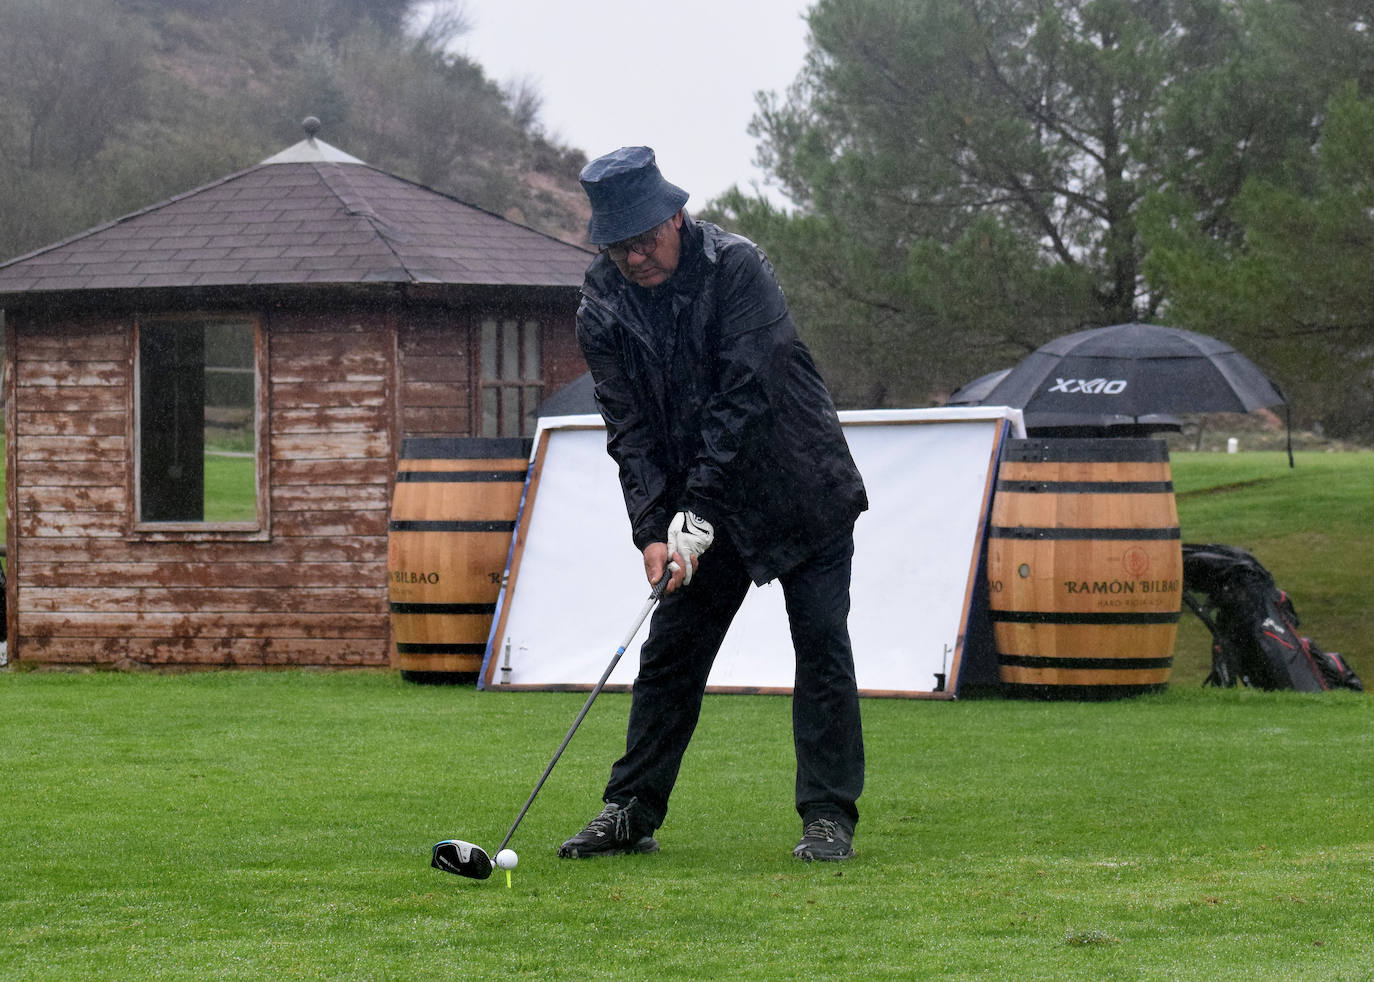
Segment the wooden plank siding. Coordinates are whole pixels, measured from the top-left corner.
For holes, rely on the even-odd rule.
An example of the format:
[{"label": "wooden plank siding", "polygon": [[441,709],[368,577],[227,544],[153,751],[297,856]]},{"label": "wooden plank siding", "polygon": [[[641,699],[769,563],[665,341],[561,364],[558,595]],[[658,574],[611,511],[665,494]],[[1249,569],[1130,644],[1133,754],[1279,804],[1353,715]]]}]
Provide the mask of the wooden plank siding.
[{"label": "wooden plank siding", "polygon": [[270,309],[258,314],[269,358],[265,375],[269,451],[265,528],[253,535],[140,528],[134,517],[135,316],[92,312],[63,318],[16,313],[5,320],[8,365],[9,653],[17,661],[55,665],[164,666],[384,666],[389,663],[390,631],[387,591],[387,527],[397,459],[405,437],[476,436],[480,324],[482,316],[537,317],[543,325],[542,368],[546,396],[586,371],[574,337],[572,310],[513,303],[510,312],[461,305],[323,313]]},{"label": "wooden plank siding", "polygon": [[270,483],[273,547],[316,557],[333,541],[351,542],[363,550],[358,558],[303,560],[282,555],[275,561],[286,568],[273,571],[286,585],[266,587],[280,598],[271,610],[278,619],[261,628],[280,650],[271,652],[268,665],[284,654],[303,663],[315,663],[326,639],[334,645],[324,663],[386,665],[389,634],[385,564],[390,488],[394,473],[395,355],[394,321],[389,313],[330,317],[277,316],[270,319],[271,464]]},{"label": "wooden plank siding", "polygon": [[477,343],[471,315],[433,312],[406,318],[399,331],[400,388],[399,397],[400,429],[403,437],[442,437],[474,435],[474,391],[476,367],[472,356]]},{"label": "wooden plank siding", "polygon": [[169,665],[386,665],[389,629],[386,600],[386,528],[394,459],[390,423],[394,410],[395,362],[391,320],[386,314],[337,318],[273,314],[269,318],[270,539],[197,541],[198,536],[133,532],[131,490],[132,320],[99,320],[58,326],[18,324],[14,333],[13,440],[15,521],[13,658],[54,664]]},{"label": "wooden plank siding", "polygon": [[546,399],[587,372],[587,367],[576,339],[575,324],[576,303],[563,309],[545,307],[536,314],[543,326],[541,343],[542,369],[544,380],[544,395]]}]

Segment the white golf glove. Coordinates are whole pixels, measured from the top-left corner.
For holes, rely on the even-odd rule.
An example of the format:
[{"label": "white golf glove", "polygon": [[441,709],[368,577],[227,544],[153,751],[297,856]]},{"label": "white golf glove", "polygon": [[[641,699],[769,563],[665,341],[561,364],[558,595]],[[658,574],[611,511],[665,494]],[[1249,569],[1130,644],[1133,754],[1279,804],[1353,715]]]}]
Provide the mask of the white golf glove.
[{"label": "white golf glove", "polygon": [[669,525],[667,542],[670,556],[675,553],[681,557],[685,564],[683,586],[690,583],[694,569],[693,559],[701,556],[712,543],[714,536],[714,530],[711,524],[690,511],[681,511],[674,516]]}]

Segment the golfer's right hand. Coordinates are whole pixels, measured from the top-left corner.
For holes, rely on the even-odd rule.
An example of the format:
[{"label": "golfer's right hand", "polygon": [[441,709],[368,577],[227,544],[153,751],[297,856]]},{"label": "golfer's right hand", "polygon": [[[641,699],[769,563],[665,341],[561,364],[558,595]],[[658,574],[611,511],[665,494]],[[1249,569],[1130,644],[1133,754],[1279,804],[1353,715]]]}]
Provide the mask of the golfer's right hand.
[{"label": "golfer's right hand", "polygon": [[651,585],[656,585],[664,574],[665,568],[672,574],[665,592],[671,593],[681,586],[685,575],[680,565],[675,562],[669,563],[668,544],[660,542],[648,544],[643,551],[644,566],[647,579]]},{"label": "golfer's right hand", "polygon": [[690,584],[700,556],[713,544],[714,532],[712,524],[691,511],[679,511],[670,522],[667,537],[667,546],[674,563],[680,563],[684,572],[684,584]]}]

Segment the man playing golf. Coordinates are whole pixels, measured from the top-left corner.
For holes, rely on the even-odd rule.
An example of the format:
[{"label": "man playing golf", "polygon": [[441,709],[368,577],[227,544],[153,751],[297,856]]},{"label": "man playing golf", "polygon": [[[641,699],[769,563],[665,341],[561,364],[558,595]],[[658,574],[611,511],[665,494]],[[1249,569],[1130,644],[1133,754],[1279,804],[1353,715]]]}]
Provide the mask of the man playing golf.
[{"label": "man playing golf", "polygon": [[663,179],[651,148],[630,146],[589,162],[580,177],[592,207],[588,238],[602,249],[586,271],[576,330],[607,430],[608,451],[617,464],[633,537],[651,584],[670,571],[667,594],[653,615],[634,686],[624,755],[613,765],[600,814],[559,848],[559,856],[574,858],[654,851],[682,759],[696,725],[710,668],[751,583],[781,582],[796,658],[793,706],[797,808],[804,830],[793,854],[808,861],[849,859],[865,772],[861,719],[847,624],[854,522],[867,505],[864,485],[850,454],[832,400],[796,330],[770,264],[756,244],[685,214],[686,192]]}]

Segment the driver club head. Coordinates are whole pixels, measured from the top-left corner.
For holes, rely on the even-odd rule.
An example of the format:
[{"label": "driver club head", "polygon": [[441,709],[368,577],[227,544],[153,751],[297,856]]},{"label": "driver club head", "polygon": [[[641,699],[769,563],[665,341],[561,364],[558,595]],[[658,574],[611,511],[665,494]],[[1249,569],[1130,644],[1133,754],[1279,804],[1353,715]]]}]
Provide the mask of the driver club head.
[{"label": "driver club head", "polygon": [[451,839],[436,843],[433,848],[431,866],[439,870],[474,879],[484,880],[491,876],[493,864],[486,852],[480,846],[461,840]]}]

